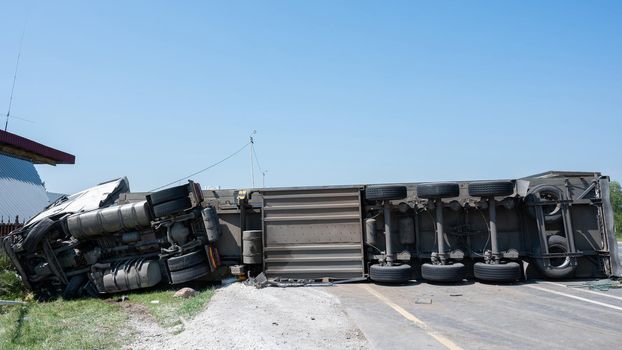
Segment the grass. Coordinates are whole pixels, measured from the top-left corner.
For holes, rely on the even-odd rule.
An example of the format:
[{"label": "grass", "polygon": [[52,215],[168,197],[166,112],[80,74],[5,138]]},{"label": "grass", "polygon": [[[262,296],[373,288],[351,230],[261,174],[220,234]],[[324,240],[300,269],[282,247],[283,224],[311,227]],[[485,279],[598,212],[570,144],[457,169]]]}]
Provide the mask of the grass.
[{"label": "grass", "polygon": [[20,279],[17,274],[9,260],[0,250],[0,299],[5,300],[12,300],[20,298],[23,294],[23,286]]},{"label": "grass", "polygon": [[118,335],[126,320],[127,316],[119,306],[99,299],[85,299],[76,301],[32,302],[24,306],[13,306],[0,315],[0,349],[112,349],[120,347]]},{"label": "grass", "polygon": [[[131,338],[120,339],[120,335],[124,328],[129,316],[119,303],[114,302],[118,296],[107,299],[84,299],[72,301],[57,300],[50,302],[31,302],[23,306],[6,306],[0,309],[0,349],[116,349],[121,347],[131,340]],[[180,317],[191,318],[203,309],[215,292],[212,288],[198,289],[199,293],[196,297],[186,299],[173,297],[175,290],[157,290],[129,293],[127,302],[144,305],[149,312],[160,325],[167,328],[182,324]],[[159,300],[157,304],[150,301]]]}]

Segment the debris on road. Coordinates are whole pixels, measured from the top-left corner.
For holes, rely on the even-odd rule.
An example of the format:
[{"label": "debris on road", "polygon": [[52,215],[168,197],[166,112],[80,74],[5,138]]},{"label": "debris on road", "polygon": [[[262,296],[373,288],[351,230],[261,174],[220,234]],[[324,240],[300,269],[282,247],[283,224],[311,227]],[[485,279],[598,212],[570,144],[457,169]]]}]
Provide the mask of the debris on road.
[{"label": "debris on road", "polygon": [[415,300],[415,304],[432,304],[432,299],[430,298],[419,298]]},{"label": "debris on road", "polygon": [[575,286],[575,288],[587,288],[591,290],[606,291],[610,289],[615,289],[622,288],[622,280],[606,279],[596,281],[588,282]]}]

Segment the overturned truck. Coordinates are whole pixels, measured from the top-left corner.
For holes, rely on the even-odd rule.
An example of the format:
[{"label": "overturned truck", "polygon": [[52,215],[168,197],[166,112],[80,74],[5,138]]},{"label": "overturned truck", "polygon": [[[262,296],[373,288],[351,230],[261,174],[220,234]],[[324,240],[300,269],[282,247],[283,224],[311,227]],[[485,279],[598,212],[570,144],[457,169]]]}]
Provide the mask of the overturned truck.
[{"label": "overturned truck", "polygon": [[435,282],[460,282],[467,279],[495,282],[514,282],[526,277],[556,279],[622,276],[609,197],[609,178],[598,173],[552,171],[514,180],[477,181],[229,190],[203,190],[194,182],[151,193],[131,193],[126,178],[114,180],[59,200],[28,221],[25,226],[4,238],[2,245],[26,285],[42,298],[96,295],[192,281],[217,280],[231,274],[243,277],[263,272],[270,278],[354,280],[368,278],[377,283],[404,283],[413,279]]}]

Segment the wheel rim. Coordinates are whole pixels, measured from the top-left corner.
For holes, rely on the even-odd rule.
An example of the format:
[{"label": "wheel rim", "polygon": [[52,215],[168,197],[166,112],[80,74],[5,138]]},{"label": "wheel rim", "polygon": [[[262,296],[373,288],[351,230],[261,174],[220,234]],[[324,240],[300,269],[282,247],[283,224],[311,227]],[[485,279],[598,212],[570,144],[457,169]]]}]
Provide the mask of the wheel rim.
[{"label": "wheel rim", "polygon": [[[561,209],[561,207],[559,203],[554,203],[556,204],[545,205],[541,206],[545,216],[548,216],[557,214]],[[540,199],[547,201],[555,201],[559,200],[558,195],[555,193],[551,191],[540,191],[539,194]]]},{"label": "wheel rim", "polygon": [[[557,258],[549,258],[551,267],[559,269],[564,268],[570,265],[570,257],[561,257]],[[559,246],[553,246],[549,247],[549,253],[553,254],[566,253],[567,253],[565,247]]]}]

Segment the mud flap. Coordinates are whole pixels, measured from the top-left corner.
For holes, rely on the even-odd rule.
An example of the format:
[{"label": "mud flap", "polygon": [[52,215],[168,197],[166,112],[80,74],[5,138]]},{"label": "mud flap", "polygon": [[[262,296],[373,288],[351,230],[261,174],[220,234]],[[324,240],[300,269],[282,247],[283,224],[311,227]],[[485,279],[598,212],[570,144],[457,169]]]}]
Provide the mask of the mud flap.
[{"label": "mud flap", "polygon": [[211,272],[213,272],[217,270],[217,269],[221,264],[220,257],[218,251],[216,247],[212,245],[209,245],[205,247],[208,256],[208,260]]}]

